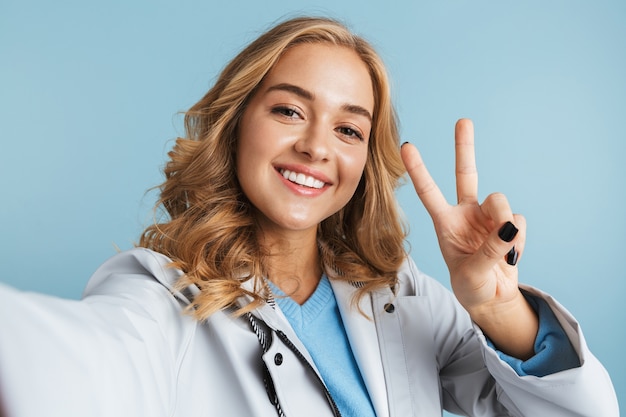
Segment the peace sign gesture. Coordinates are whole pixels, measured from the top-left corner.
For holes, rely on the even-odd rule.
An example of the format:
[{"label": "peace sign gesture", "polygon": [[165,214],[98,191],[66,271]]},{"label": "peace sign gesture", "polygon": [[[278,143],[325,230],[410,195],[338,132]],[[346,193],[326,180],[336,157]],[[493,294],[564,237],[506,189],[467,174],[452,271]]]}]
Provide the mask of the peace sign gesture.
[{"label": "peace sign gesture", "polygon": [[532,356],[537,329],[537,318],[518,288],[518,269],[516,265],[523,252],[525,240],[526,225],[524,217],[513,213],[505,196],[499,193],[490,194],[482,203],[477,202],[478,178],[475,161],[473,123],[467,119],[462,119],[457,122],[455,130],[457,205],[449,204],[427,170],[416,147],[410,144],[403,145],[401,151],[402,157],[417,194],[432,218],[442,254],[450,273],[451,285],[456,297],[473,319],[501,350],[520,358]]}]

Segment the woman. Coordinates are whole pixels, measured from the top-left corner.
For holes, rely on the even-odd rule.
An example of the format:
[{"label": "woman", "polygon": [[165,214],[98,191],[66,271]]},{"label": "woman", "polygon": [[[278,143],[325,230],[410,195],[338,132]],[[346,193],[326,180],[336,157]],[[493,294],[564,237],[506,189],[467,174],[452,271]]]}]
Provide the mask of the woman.
[{"label": "woman", "polygon": [[[466,415],[564,415],[616,416],[616,398],[606,371],[588,350],[573,318],[556,302],[536,289],[518,286],[516,265],[524,249],[525,225],[523,217],[513,214],[504,196],[495,193],[478,205],[472,122],[459,120],[456,130],[458,206],[447,205],[412,144],[401,147],[384,66],[371,47],[332,19],[300,18],[281,23],[256,40],[227,65],[215,85],[186,115],[187,138],[177,140],[166,167],[160,202],[168,217],[146,230],[138,248],[113,257],[94,274],[81,301],[70,301],[0,289],[2,333],[13,335],[0,341],[0,384],[9,415],[288,416],[440,416],[442,408]],[[404,235],[393,194],[406,167],[424,205],[432,216],[456,297],[417,270],[403,248]]]}]

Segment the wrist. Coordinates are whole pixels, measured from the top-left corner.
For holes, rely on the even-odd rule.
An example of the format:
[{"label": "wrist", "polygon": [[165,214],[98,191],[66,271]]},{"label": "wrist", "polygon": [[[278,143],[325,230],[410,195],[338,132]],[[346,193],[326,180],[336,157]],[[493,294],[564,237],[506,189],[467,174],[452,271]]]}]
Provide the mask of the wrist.
[{"label": "wrist", "polygon": [[514,298],[509,300],[480,306],[468,311],[472,319],[491,340],[499,350],[511,356],[524,360],[534,356],[534,346],[539,326],[537,314],[519,290]]}]

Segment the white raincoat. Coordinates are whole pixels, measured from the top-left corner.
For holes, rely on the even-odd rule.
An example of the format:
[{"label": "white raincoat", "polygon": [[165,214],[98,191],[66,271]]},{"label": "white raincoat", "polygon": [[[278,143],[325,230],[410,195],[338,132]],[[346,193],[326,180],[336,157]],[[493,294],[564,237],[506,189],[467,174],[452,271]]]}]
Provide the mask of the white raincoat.
[{"label": "white raincoat", "polygon": [[[0,398],[8,417],[174,416],[187,417],[269,417],[278,415],[263,381],[264,364],[269,372],[267,380],[287,417],[321,417],[334,415],[310,357],[277,306],[266,305],[252,313],[269,342],[265,353],[245,316],[234,320],[227,311],[216,313],[203,323],[181,313],[191,294],[174,293],[171,288],[181,272],[166,267],[170,259],[147,249],[135,249],[116,255],[97,270],[87,286],[82,301],[66,300],[44,295],[20,292],[0,285]],[[519,376],[487,346],[484,337],[449,291],[417,270],[409,258],[400,269],[398,291],[380,291],[362,299],[360,308],[374,319],[369,320],[349,305],[355,290],[349,283],[331,281],[350,343],[378,417],[441,416],[442,407],[456,413],[478,416],[563,416],[618,417],[617,399],[606,371],[588,349],[575,319],[552,298],[535,289],[524,287],[527,291],[544,298],[552,308],[578,354],[583,366],[543,377]]]}]

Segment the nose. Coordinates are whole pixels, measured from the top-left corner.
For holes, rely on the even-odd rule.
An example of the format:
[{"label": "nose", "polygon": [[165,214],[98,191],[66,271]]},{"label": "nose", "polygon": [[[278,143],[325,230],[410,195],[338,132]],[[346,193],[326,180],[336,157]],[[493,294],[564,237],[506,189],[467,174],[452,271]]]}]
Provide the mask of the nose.
[{"label": "nose", "polygon": [[330,152],[330,147],[331,135],[328,129],[323,128],[321,125],[315,124],[316,125],[311,125],[301,133],[301,135],[297,140],[294,147],[297,152],[303,155],[308,159],[312,161],[322,161],[328,159]]}]

